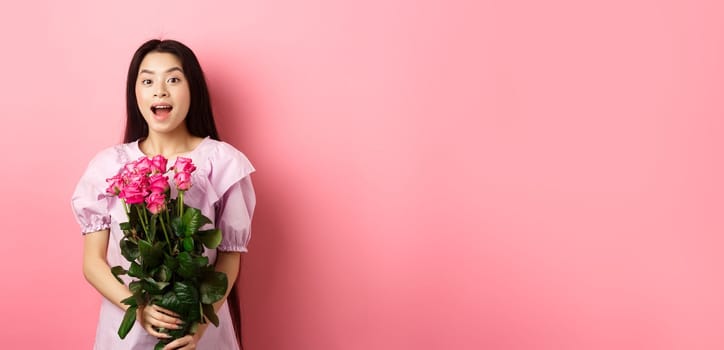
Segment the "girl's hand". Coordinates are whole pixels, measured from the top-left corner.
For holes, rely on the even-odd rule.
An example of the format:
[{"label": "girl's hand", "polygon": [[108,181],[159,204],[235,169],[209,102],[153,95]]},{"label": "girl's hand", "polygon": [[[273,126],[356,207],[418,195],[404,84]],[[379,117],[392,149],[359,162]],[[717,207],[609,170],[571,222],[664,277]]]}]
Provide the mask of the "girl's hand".
[{"label": "girl's hand", "polygon": [[157,338],[170,338],[170,335],[158,331],[158,329],[180,329],[183,322],[179,317],[179,315],[167,309],[152,304],[138,309],[140,314],[138,318],[141,322],[142,327],[151,335]]},{"label": "girl's hand", "polygon": [[196,349],[197,343],[200,338],[200,334],[198,333],[195,335],[187,335],[181,338],[179,338],[171,342],[164,347],[163,350],[192,350]]}]

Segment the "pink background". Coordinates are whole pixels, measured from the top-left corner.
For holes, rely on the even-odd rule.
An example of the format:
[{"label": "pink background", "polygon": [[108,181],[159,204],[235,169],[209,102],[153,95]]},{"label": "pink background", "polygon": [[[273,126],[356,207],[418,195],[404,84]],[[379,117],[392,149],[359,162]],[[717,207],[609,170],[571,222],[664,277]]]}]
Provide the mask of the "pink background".
[{"label": "pink background", "polygon": [[124,115],[124,80],[129,59],[139,43],[157,36],[180,39],[195,50],[207,72],[222,136],[247,154],[259,170],[254,177],[259,201],[252,242],[241,276],[246,349],[724,349],[724,127],[722,89],[724,85],[724,7],[719,1],[560,1],[437,1],[387,0],[106,2],[102,1],[19,1],[0,10],[0,77],[2,172],[0,207],[2,214],[0,337],[3,348],[89,349],[92,343],[99,297],[81,275],[82,240],[70,210],[69,197],[87,162],[97,151],[120,140]]}]

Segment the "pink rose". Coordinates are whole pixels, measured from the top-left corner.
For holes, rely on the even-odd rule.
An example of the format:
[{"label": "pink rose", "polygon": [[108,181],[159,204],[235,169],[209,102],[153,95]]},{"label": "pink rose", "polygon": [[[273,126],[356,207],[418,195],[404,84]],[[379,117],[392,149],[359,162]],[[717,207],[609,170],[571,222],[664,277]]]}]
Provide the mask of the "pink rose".
[{"label": "pink rose", "polygon": [[142,203],[145,197],[149,192],[137,182],[133,182],[126,185],[120,192],[118,196],[122,199],[128,204],[133,204]]},{"label": "pink rose", "polygon": [[184,191],[188,190],[191,186],[191,180],[190,173],[188,172],[177,172],[174,176],[174,180],[176,184],[177,189],[180,191]]},{"label": "pink rose", "polygon": [[151,160],[147,157],[142,157],[137,161],[135,165],[134,172],[135,173],[143,175],[148,175],[152,170],[152,164]]},{"label": "pink rose", "polygon": [[151,192],[165,193],[165,191],[169,189],[169,185],[167,176],[165,176],[160,173],[152,174],[148,179],[149,184],[148,187]]},{"label": "pink rose", "polygon": [[166,198],[164,192],[151,192],[151,194],[146,197],[145,200],[148,210],[153,214],[157,214],[161,211],[165,209],[166,205],[165,200]]},{"label": "pink rose", "polygon": [[119,194],[119,197],[125,200],[129,204],[134,204],[143,202],[144,198],[148,193],[148,177],[137,173],[134,173],[127,176],[125,180],[125,185]]},{"label": "pink rose", "polygon": [[113,195],[118,195],[122,189],[124,184],[123,181],[121,174],[119,174],[105,180],[109,183],[109,187],[106,190],[107,193]]},{"label": "pink rose", "polygon": [[167,165],[167,159],[161,155],[155,155],[151,160],[151,172],[154,173],[162,173],[160,174],[166,173]]},{"label": "pink rose", "polygon": [[134,173],[135,174],[131,174],[126,177],[126,182],[127,186],[132,184],[144,189],[147,189],[149,185],[149,178],[145,175]]},{"label": "pink rose", "polygon": [[183,172],[190,173],[196,170],[196,166],[192,163],[192,159],[183,157],[177,157],[176,161],[173,167],[172,167],[176,173]]}]

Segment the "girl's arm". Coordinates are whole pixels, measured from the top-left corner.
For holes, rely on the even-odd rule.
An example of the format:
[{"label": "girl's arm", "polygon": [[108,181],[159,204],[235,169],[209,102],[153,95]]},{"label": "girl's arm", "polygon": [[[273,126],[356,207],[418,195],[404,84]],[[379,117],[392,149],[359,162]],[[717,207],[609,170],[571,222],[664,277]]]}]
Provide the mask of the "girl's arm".
[{"label": "girl's arm", "polygon": [[128,288],[123,284],[119,283],[112,274],[109,266],[106,260],[106,255],[109,237],[109,229],[105,230],[89,233],[84,236],[83,271],[85,277],[87,281],[107,299],[117,306],[125,311],[129,307],[121,302],[122,300],[132,295]]},{"label": "girl's arm", "polygon": [[[109,239],[109,230],[104,230],[85,234],[84,239],[83,266],[83,272],[87,281],[107,299],[120,308],[125,311],[129,306],[120,302],[131,296],[132,294],[126,285],[119,283],[113,275],[109,266],[106,260],[106,256]],[[155,326],[169,329],[178,328],[177,324],[181,324],[181,320],[163,313],[165,310],[145,308],[139,308],[137,315],[137,319],[145,330],[155,337],[168,337],[168,335],[158,332],[142,320],[146,319],[153,318]]]},{"label": "girl's arm", "polygon": [[[214,304],[214,310],[217,312],[225,302],[235,282],[239,272],[241,264],[241,253],[237,252],[226,252],[218,251],[215,266],[215,270],[227,274],[228,283],[226,292],[223,298]],[[208,323],[199,325],[196,334],[183,337],[176,340],[168,344],[163,348],[164,350],[179,349],[195,349],[198,342],[209,325]]]}]

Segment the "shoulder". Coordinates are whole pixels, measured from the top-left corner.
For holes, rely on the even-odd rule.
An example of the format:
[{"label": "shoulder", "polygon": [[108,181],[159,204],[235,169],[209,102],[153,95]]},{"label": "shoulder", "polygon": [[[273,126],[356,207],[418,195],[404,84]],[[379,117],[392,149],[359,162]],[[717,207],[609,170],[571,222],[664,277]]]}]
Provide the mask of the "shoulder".
[{"label": "shoulder", "polygon": [[254,167],[244,153],[243,153],[231,144],[221,141],[210,139],[206,139],[209,164],[212,169],[223,169],[227,171],[243,173],[243,177],[255,171]]},{"label": "shoulder", "polygon": [[248,160],[242,152],[232,145],[226,142],[212,139],[208,139],[209,146],[213,151],[215,156],[222,158],[238,158]]},{"label": "shoulder", "polygon": [[208,186],[216,195],[218,199],[234,184],[245,178],[255,171],[255,169],[247,157],[240,151],[229,143],[208,138],[203,142],[203,152],[197,155],[200,157],[196,176],[205,178],[204,182],[208,182]]}]

